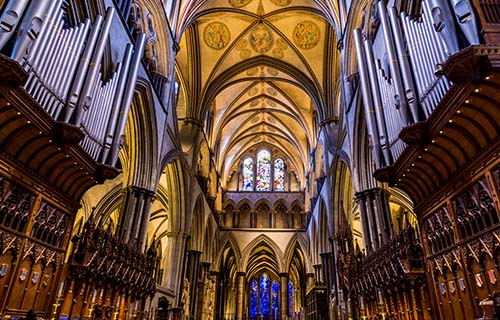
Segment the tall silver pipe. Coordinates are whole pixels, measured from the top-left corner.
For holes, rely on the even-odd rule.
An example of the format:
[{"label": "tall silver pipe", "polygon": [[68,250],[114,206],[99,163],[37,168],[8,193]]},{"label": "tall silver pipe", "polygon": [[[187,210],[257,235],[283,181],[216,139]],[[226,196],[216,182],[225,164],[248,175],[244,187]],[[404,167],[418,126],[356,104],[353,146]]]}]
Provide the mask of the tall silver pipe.
[{"label": "tall silver pipe", "polygon": [[397,53],[398,54],[401,67],[401,71],[407,99],[409,105],[413,120],[413,122],[419,122],[419,110],[417,100],[417,96],[410,66],[408,59],[408,53],[406,48],[400,23],[396,10],[396,9],[393,5],[389,10],[389,16],[393,32]]},{"label": "tall silver pipe", "polygon": [[417,91],[415,93],[415,97],[417,101],[420,101],[419,96],[424,92],[423,87],[423,81],[422,74],[420,70],[421,66],[417,61],[419,57],[417,49],[418,43],[415,39],[413,32],[409,24],[413,23],[410,19],[407,14],[403,12],[400,17],[403,24],[403,29],[405,36],[407,40],[408,48],[409,59],[416,79],[416,83],[415,83]]},{"label": "tall silver pipe", "polygon": [[[113,76],[110,90],[106,97],[105,106],[105,114],[102,118],[99,127],[99,133],[100,140],[103,146],[103,151],[105,146],[106,138],[106,131],[110,121],[112,121],[111,117],[111,113],[113,109],[113,102],[116,92],[122,69],[122,63],[117,63],[115,71]],[[101,153],[99,156],[102,156],[102,151]]]},{"label": "tall silver pipe", "polygon": [[[410,23],[410,27],[415,35],[415,40],[419,44],[418,48],[419,50],[416,56],[418,59],[418,63],[422,77],[424,81],[422,85],[422,90],[421,94],[422,96],[426,95],[429,88],[432,83],[432,69],[428,54],[426,50],[427,43],[425,41],[423,28],[425,27],[422,23],[414,22]],[[434,100],[429,103],[434,104]]]},{"label": "tall silver pipe", "polygon": [[446,0],[429,0],[429,5],[433,22],[434,28],[446,45],[448,55],[451,55],[459,50],[457,37],[456,36],[456,32],[453,23],[453,17],[451,13]]},{"label": "tall silver pipe", "polygon": [[452,7],[455,14],[456,20],[465,36],[471,45],[480,45],[479,40],[477,24],[476,19],[472,5],[469,0],[452,0]]},{"label": "tall silver pipe", "polygon": [[427,42],[430,49],[431,54],[430,59],[432,63],[433,69],[432,68],[433,82],[435,85],[431,93],[435,98],[437,100],[436,105],[437,105],[447,90],[447,88],[444,88],[439,81],[439,79],[436,75],[440,64],[443,62],[440,58],[440,56],[442,53],[440,50],[439,41],[434,41],[437,40],[435,33],[429,26],[428,28],[425,28],[426,34],[425,32]]},{"label": "tall silver pipe", "polygon": [[138,71],[144,51],[145,36],[142,32],[137,38],[135,45],[135,49],[126,86],[124,92],[125,95],[120,110],[120,114],[116,128],[114,141],[112,146],[111,161],[111,165],[115,165],[118,158],[119,151],[123,142],[126,124],[132,101],[135,90],[135,85]]},{"label": "tall silver pipe", "polygon": [[82,23],[78,28],[78,33],[77,33],[69,53],[63,64],[65,65],[58,74],[55,80],[55,92],[61,99],[65,100],[67,97],[67,91],[71,82],[70,79],[73,77],[78,59],[81,54],[82,49],[86,38],[90,28],[90,21],[88,18],[83,25]]},{"label": "tall silver pipe", "polygon": [[[448,56],[446,52],[446,46],[444,42],[440,39],[436,32],[431,32],[432,39],[434,39],[432,42],[438,50],[441,56],[441,59],[437,63],[439,64],[447,60]],[[450,85],[448,81],[445,77],[441,77],[442,80],[438,81],[438,85],[444,93],[443,94],[449,89]],[[429,6],[426,2],[424,5],[424,10],[426,10],[428,16],[430,16],[430,8]],[[430,25],[430,20],[429,23]]]},{"label": "tall silver pipe", "polygon": [[32,1],[27,11],[19,28],[18,34],[17,36],[18,38],[14,46],[11,56],[14,60],[19,61],[25,56],[28,50],[32,45],[34,41],[37,37],[42,26],[43,21],[43,17],[49,7],[50,1],[48,0],[40,0],[36,1]]},{"label": "tall silver pipe", "polygon": [[[72,77],[75,75],[75,71],[78,65],[79,60],[81,55],[82,55],[82,51],[90,29],[91,23],[88,18],[85,22],[85,26],[84,31],[79,38],[78,44],[74,52],[69,58],[68,68],[66,73],[61,74],[61,79],[66,75]],[[61,81],[62,86],[59,92],[58,90],[58,94],[65,102],[68,96],[68,91],[70,87],[71,81]]]},{"label": "tall silver pipe", "polygon": [[399,109],[402,120],[405,126],[409,124],[408,110],[408,106],[401,76],[399,65],[399,63],[394,46],[394,42],[388,19],[388,16],[384,1],[380,1],[377,3],[385,41],[389,60],[389,65],[391,72],[392,77],[394,81],[394,87],[399,101],[400,107]]},{"label": "tall silver pipe", "polygon": [[[383,74],[383,71],[379,61],[377,61],[376,67],[378,72],[375,75],[381,91],[382,103],[383,110],[378,110],[377,112],[377,107],[375,105],[376,114],[378,119],[380,115],[376,113],[381,113],[382,118],[383,117],[386,124],[387,132],[387,139],[386,143],[388,149],[393,139],[398,136],[399,131],[395,127],[396,124],[400,124],[400,120],[399,117],[395,117],[396,112],[395,108],[394,97],[394,91],[392,86],[386,79]],[[398,126],[399,129],[402,126]]]},{"label": "tall silver pipe", "polygon": [[[45,47],[41,48],[43,51],[39,59],[36,64],[33,64],[33,68],[39,76],[42,81],[46,80],[45,75],[46,69],[53,63],[54,57],[53,53],[58,45],[57,40],[58,35],[63,25],[63,21],[58,18],[57,24],[53,25],[51,29],[48,30],[49,34],[47,38],[47,42]],[[59,14],[55,17],[60,17],[60,12]]]},{"label": "tall silver pipe", "polygon": [[72,83],[71,89],[67,99],[67,105],[64,122],[69,122],[72,116],[79,99],[80,92],[84,83],[85,77],[90,63],[90,59],[95,47],[97,39],[103,20],[103,16],[97,16],[93,25],[83,53],[80,59],[75,78]]},{"label": "tall silver pipe", "polygon": [[52,2],[51,1],[47,11],[47,13],[43,20],[40,30],[37,37],[34,41],[33,45],[28,53],[28,57],[27,60],[29,60],[31,65],[33,65],[34,61],[38,59],[41,53],[40,47],[46,44],[46,40],[48,36],[48,31],[52,24],[53,24],[54,16],[56,16],[59,9],[61,0],[57,0]]},{"label": "tall silver pipe", "polygon": [[105,135],[105,139],[103,152],[101,154],[100,162],[105,163],[109,154],[113,140],[119,113],[119,107],[121,103],[124,92],[126,82],[129,68],[132,56],[133,44],[127,44],[122,61],[123,68],[118,75],[117,83],[117,87],[112,101],[109,119],[108,124]]},{"label": "tall silver pipe", "polygon": [[369,40],[365,40],[364,45],[366,61],[367,68],[370,80],[371,88],[372,95],[376,118],[379,137],[381,148],[386,164],[392,164],[392,160],[389,149],[388,137],[383,108],[382,102],[381,100],[380,85],[377,78],[375,69],[375,65],[371,43],[369,43]]},{"label": "tall silver pipe", "polygon": [[110,7],[107,9],[105,21],[97,42],[96,47],[92,56],[92,59],[88,68],[87,76],[81,92],[76,110],[76,114],[75,125],[78,126],[82,119],[83,114],[88,108],[91,102],[92,97],[89,95],[93,81],[99,71],[100,65],[104,51],[114,13],[114,8]]},{"label": "tall silver pipe", "polygon": [[45,84],[48,88],[52,90],[53,88],[52,84],[55,79],[55,73],[62,68],[62,60],[69,51],[66,45],[71,39],[75,30],[73,29],[68,29],[64,30],[56,36],[56,47],[52,55],[54,56],[51,64],[48,65],[46,71],[44,75],[45,80]]},{"label": "tall silver pipe", "polygon": [[10,0],[6,5],[3,12],[2,16],[0,18],[0,49],[2,49],[9,40],[13,34],[25,10],[29,0]]},{"label": "tall silver pipe", "polygon": [[364,51],[363,52],[361,29],[354,29],[354,36],[356,51],[356,55],[358,63],[359,74],[361,85],[361,89],[362,93],[368,132],[372,139],[372,144],[374,159],[377,168],[383,167],[382,159],[380,154],[381,152],[379,137],[374,114],[373,102],[369,87],[369,81],[367,73]]},{"label": "tall silver pipe", "polygon": [[434,23],[432,17],[432,13],[431,8],[428,1],[424,2],[423,3],[423,22],[428,28],[429,29],[433,31],[432,33],[432,37],[436,43],[437,43],[439,48],[440,56],[439,60],[441,61],[445,61],[447,60],[449,55],[447,50],[447,46],[445,42],[441,37],[434,27]]},{"label": "tall silver pipe", "polygon": [[49,79],[48,85],[56,96],[57,94],[60,83],[59,81],[62,74],[68,77],[67,71],[68,65],[68,61],[69,57],[73,54],[74,47],[79,40],[78,36],[81,36],[81,32],[83,28],[71,28],[67,37],[60,46],[64,48],[59,59],[59,63],[51,72]]}]

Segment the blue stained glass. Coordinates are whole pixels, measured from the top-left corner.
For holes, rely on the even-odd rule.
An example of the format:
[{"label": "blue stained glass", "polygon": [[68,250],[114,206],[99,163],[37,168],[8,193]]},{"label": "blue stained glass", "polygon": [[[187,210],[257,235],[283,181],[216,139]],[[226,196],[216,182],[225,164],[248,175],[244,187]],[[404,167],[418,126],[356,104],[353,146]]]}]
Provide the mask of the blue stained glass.
[{"label": "blue stained glass", "polygon": [[271,154],[268,150],[264,149],[259,151],[257,155],[257,164],[256,187],[256,191],[271,191]]},{"label": "blue stained glass", "polygon": [[261,275],[260,280],[260,313],[265,318],[269,318],[270,313],[269,311],[270,295],[269,295],[271,283],[270,284],[270,279],[268,274],[265,273]]},{"label": "blue stained glass", "polygon": [[251,319],[255,319],[257,316],[257,307],[258,289],[258,285],[256,280],[252,280],[250,283],[250,299],[249,304],[250,310],[249,315]]},{"label": "blue stained glass", "polygon": [[288,287],[288,299],[289,311],[289,315],[290,317],[293,316],[294,312],[294,300],[293,302],[294,294],[294,286],[292,282],[290,281],[289,280]]},{"label": "blue stained glass", "polygon": [[277,158],[274,162],[274,190],[277,191],[284,191],[285,189],[285,163],[283,159],[281,158]]},{"label": "blue stained glass", "polygon": [[252,191],[253,189],[253,164],[253,159],[249,157],[248,157],[244,159],[243,164],[243,183],[242,187],[243,191]]},{"label": "blue stained glass", "polygon": [[272,304],[272,318],[270,319],[278,319],[279,317],[279,284],[277,281],[273,281],[272,284],[272,291],[271,295],[272,299],[271,306]]}]

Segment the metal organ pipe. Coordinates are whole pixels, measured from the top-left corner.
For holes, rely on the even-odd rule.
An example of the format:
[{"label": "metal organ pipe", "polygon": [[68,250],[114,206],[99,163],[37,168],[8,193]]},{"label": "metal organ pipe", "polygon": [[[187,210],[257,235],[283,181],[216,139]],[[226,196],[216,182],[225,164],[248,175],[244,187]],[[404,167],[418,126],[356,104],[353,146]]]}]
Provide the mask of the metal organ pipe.
[{"label": "metal organ pipe", "polygon": [[85,77],[87,70],[89,66],[91,56],[93,52],[99,33],[100,27],[103,21],[103,16],[97,16],[95,21],[93,25],[83,53],[80,59],[80,63],[76,72],[76,75],[71,87],[70,92],[67,98],[67,104],[64,121],[69,123],[75,109],[79,96],[81,90],[84,83]]},{"label": "metal organ pipe", "polygon": [[[409,17],[404,11],[401,15],[401,20],[403,23],[403,29],[408,45],[408,53],[410,57],[409,60],[412,66],[413,72],[416,78],[417,96],[422,96],[425,91],[424,82],[425,84],[424,73],[422,70],[423,66],[420,60],[422,56],[420,53],[421,42],[415,41],[416,37],[414,31],[411,27],[411,22]],[[427,100],[424,100],[422,104],[425,113],[426,108]]]},{"label": "metal organ pipe", "polygon": [[67,79],[68,75],[73,76],[81,54],[83,49],[84,43],[90,29],[91,22],[87,19],[83,24],[79,26],[78,31],[70,44],[72,46],[68,48],[64,59],[62,59],[62,66],[57,71],[52,85],[55,95],[61,99],[61,101],[55,114],[54,118],[58,119],[64,105],[63,101],[65,101],[67,97],[69,86],[72,82]]},{"label": "metal organ pipe", "polygon": [[469,0],[452,0],[452,7],[455,14],[456,19],[462,31],[467,39],[471,45],[478,45],[480,44],[478,35],[478,31],[476,19],[472,6]]},{"label": "metal organ pipe", "polygon": [[37,65],[40,57],[44,52],[43,48],[45,47],[47,42],[46,40],[49,36],[50,32],[49,31],[59,12],[58,10],[60,6],[61,1],[57,0],[52,2],[47,10],[47,13],[42,23],[38,36],[34,42],[32,47],[28,53],[28,58],[26,59],[30,61],[31,66]]},{"label": "metal organ pipe", "polygon": [[2,15],[0,18],[0,49],[2,49],[7,43],[14,32],[16,27],[28,4],[28,0],[10,0],[5,7]]},{"label": "metal organ pipe", "polygon": [[50,7],[51,0],[39,0],[37,1],[32,1],[29,7],[27,12],[24,17],[18,32],[17,39],[11,55],[12,59],[13,59],[19,62],[25,56],[27,51],[31,46],[38,36],[43,22],[43,16],[47,11],[48,7]]},{"label": "metal organ pipe", "polygon": [[123,68],[122,72],[119,76],[117,83],[117,88],[115,92],[111,106],[112,107],[110,115],[108,124],[105,135],[105,139],[103,148],[103,152],[101,153],[100,160],[103,163],[105,163],[107,159],[112,145],[117,122],[119,114],[119,110],[124,92],[126,82],[129,68],[132,56],[133,44],[127,44],[122,61]]},{"label": "metal organ pipe", "polygon": [[402,126],[405,126],[409,124],[408,113],[408,107],[405,96],[405,92],[403,87],[403,83],[401,77],[400,70],[396,53],[394,46],[392,34],[389,23],[388,18],[387,11],[385,5],[383,1],[378,1],[378,8],[385,41],[389,60],[389,65],[394,82],[395,90],[400,104],[399,108],[401,116]]},{"label": "metal organ pipe", "polygon": [[112,146],[111,161],[111,165],[115,165],[118,158],[119,150],[123,141],[125,128],[132,101],[138,70],[143,54],[145,41],[145,37],[144,33],[140,33],[137,38],[134,49],[134,54],[131,65],[129,75],[124,92],[125,95],[120,109],[120,116],[119,116],[114,137],[114,141]]},{"label": "metal organ pipe", "polygon": [[365,39],[364,44],[366,62],[367,68],[370,80],[372,96],[379,135],[380,143],[382,151],[386,164],[392,164],[392,159],[389,147],[389,138],[387,132],[386,124],[384,114],[384,107],[382,103],[380,90],[380,86],[376,75],[375,64],[372,47],[370,41]]},{"label": "metal organ pipe", "polygon": [[458,43],[455,30],[453,26],[453,18],[449,9],[448,4],[446,0],[429,0],[423,2],[428,2],[430,7],[430,11],[435,31],[438,33],[446,45],[448,55],[451,55],[459,50]]},{"label": "metal organ pipe", "polygon": [[412,76],[410,65],[408,59],[408,54],[405,45],[401,28],[400,22],[395,7],[391,7],[389,10],[389,16],[394,37],[397,53],[399,57],[399,61],[401,65],[401,71],[405,89],[406,94],[406,98],[408,102],[414,123],[420,120],[419,114],[419,110],[417,100],[417,94]]},{"label": "metal organ pipe", "polygon": [[107,11],[105,21],[101,31],[89,65],[87,74],[83,88],[80,94],[78,105],[76,109],[76,118],[74,122],[75,126],[79,126],[82,120],[84,114],[88,109],[91,102],[92,96],[90,95],[91,87],[97,74],[99,70],[106,43],[109,33],[110,28],[114,13],[115,9],[110,7]]},{"label": "metal organ pipe", "polygon": [[361,30],[356,28],[354,31],[354,38],[360,79],[363,98],[363,102],[367,124],[367,128],[372,141],[374,160],[377,168],[381,168],[383,165],[380,153],[381,152],[380,147],[379,136],[374,115],[373,101],[369,87],[369,80],[367,75],[366,62],[363,49]]}]

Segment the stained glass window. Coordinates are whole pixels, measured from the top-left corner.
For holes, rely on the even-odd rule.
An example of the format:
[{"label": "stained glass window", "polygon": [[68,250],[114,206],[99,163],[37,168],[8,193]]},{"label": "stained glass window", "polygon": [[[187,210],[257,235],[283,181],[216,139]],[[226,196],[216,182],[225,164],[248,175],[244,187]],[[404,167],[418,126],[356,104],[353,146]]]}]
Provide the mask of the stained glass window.
[{"label": "stained glass window", "polygon": [[279,284],[277,281],[273,281],[272,284],[272,291],[271,295],[272,301],[271,300],[272,311],[272,315],[271,319],[278,319],[279,315]]},{"label": "stained glass window", "polygon": [[252,191],[253,189],[253,168],[254,164],[253,163],[253,159],[249,157],[248,157],[244,159],[243,164],[243,181],[242,190],[245,191]]},{"label": "stained glass window", "polygon": [[285,163],[283,159],[281,158],[277,158],[274,162],[274,190],[277,191],[284,191],[285,189]]},{"label": "stained glass window", "polygon": [[294,300],[293,302],[294,294],[294,286],[292,282],[290,281],[289,280],[288,287],[288,300],[289,312],[289,316],[292,317],[294,313]]},{"label": "stained glass window", "polygon": [[269,274],[265,273],[261,275],[260,280],[260,314],[265,318],[269,318],[270,313],[269,310],[270,297],[269,293],[271,284],[270,281]]},{"label": "stained glass window", "polygon": [[256,280],[252,280],[250,283],[250,294],[249,308],[250,306],[249,317],[254,320],[257,316],[257,307],[258,289],[258,285]]},{"label": "stained glass window", "polygon": [[256,191],[271,191],[271,154],[268,150],[264,149],[257,154],[257,164],[256,187]]}]

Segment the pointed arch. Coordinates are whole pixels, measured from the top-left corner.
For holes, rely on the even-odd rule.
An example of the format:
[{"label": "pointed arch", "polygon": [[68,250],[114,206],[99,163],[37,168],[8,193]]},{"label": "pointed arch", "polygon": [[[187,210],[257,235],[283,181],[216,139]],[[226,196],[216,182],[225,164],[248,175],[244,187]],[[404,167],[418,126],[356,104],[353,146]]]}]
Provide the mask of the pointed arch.
[{"label": "pointed arch", "polygon": [[[130,162],[128,168],[130,169],[124,174],[128,184],[144,188],[148,190],[153,190],[156,185],[156,181],[158,176],[158,139],[155,111],[153,107],[155,105],[149,81],[139,78],[137,81],[130,114],[129,114],[125,132],[124,150],[127,149],[127,158]],[[147,166],[142,165],[145,163],[152,164]]]},{"label": "pointed arch", "polygon": [[169,162],[164,170],[165,188],[166,188],[169,201],[170,210],[171,214],[169,230],[173,232],[188,232],[188,224],[190,221],[190,216],[186,210],[186,202],[185,204],[186,197],[185,192],[187,189],[187,185],[182,167],[182,163],[179,159]]},{"label": "pointed arch", "polygon": [[303,252],[306,271],[308,273],[312,273],[314,271],[309,259],[306,258],[309,254],[308,248],[308,244],[307,240],[304,235],[296,233],[290,240],[285,250],[284,257],[285,255],[285,262],[286,268],[285,272],[289,273],[289,268],[293,258],[294,253],[297,248]]},{"label": "pointed arch", "polygon": [[248,244],[245,248],[242,253],[241,266],[241,271],[246,272],[252,252],[259,246],[263,244],[271,249],[276,257],[279,270],[279,272],[284,272],[285,268],[284,259],[284,255],[282,251],[276,243],[268,236],[264,234],[260,234]]},{"label": "pointed arch", "polygon": [[191,250],[202,251],[203,249],[203,245],[204,233],[206,232],[206,228],[204,216],[204,207],[203,196],[200,194],[197,199],[194,206],[190,226],[191,224],[191,228],[190,232],[191,236],[190,242],[191,246]]},{"label": "pointed arch", "polygon": [[318,252],[319,254],[327,252],[330,252],[330,249],[328,247],[328,238],[331,236],[328,224],[327,213],[327,208],[325,202],[321,196],[318,201],[319,202],[318,211],[318,222],[319,228],[318,233]]},{"label": "pointed arch", "polygon": [[217,268],[216,270],[217,272],[222,260],[224,251],[229,247],[232,249],[235,256],[237,265],[238,267],[238,271],[241,271],[241,267],[242,255],[237,244],[237,242],[232,233],[225,233],[223,237],[219,242],[220,246],[218,247],[216,257],[214,261],[213,267]]}]

